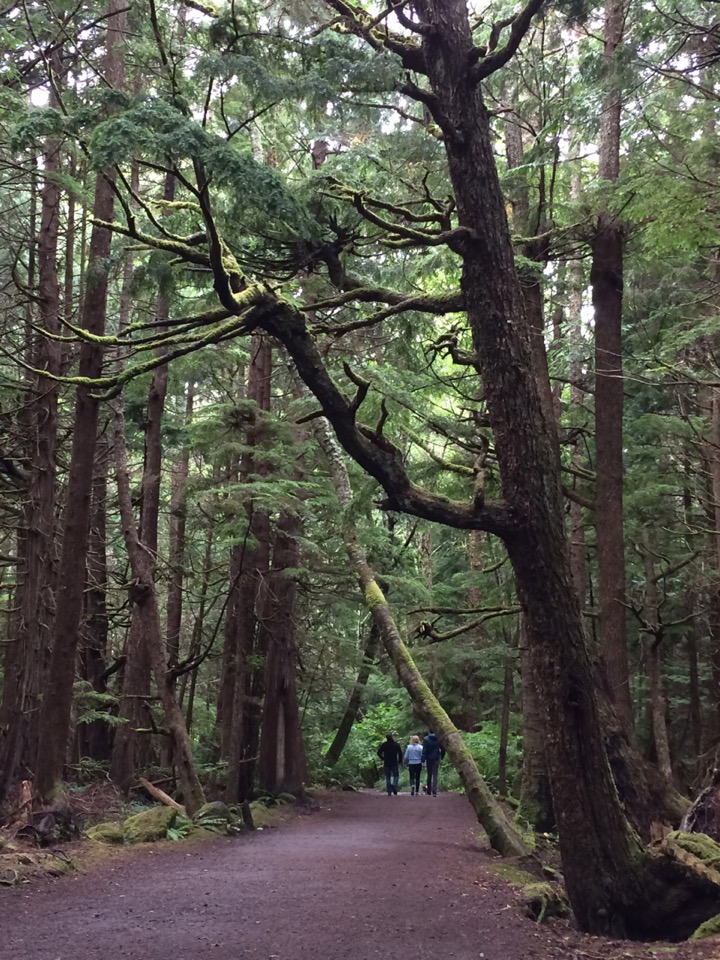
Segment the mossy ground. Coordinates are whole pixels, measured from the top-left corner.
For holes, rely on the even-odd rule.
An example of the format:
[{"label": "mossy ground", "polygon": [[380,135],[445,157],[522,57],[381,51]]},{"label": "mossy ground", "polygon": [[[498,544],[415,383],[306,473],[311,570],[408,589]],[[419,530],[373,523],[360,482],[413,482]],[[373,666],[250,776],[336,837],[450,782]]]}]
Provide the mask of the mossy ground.
[{"label": "mossy ground", "polygon": [[514,886],[523,888],[538,881],[528,872],[521,869],[514,865],[502,862],[492,864],[489,868],[489,871]]},{"label": "mossy ground", "polygon": [[691,936],[690,940],[699,940],[713,938],[720,938],[720,915],[717,915],[699,926],[695,933]]},{"label": "mossy ground", "polygon": [[0,888],[19,885],[41,878],[55,878],[74,870],[73,861],[68,857],[45,851],[17,851],[0,854]]}]

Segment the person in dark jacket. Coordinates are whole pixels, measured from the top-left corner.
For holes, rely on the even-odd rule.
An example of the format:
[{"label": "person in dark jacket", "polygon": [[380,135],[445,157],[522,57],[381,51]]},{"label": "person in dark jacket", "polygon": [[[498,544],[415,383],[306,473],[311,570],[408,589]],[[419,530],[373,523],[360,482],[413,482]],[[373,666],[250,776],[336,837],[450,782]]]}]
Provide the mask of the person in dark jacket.
[{"label": "person in dark jacket", "polygon": [[394,740],[392,733],[388,733],[384,742],[377,748],[377,754],[383,762],[385,776],[386,778],[386,787],[388,796],[397,795],[398,780],[399,778],[399,764],[401,764],[403,755],[401,746]]},{"label": "person in dark jacket", "polygon": [[433,732],[429,732],[423,740],[422,761],[426,764],[427,776],[427,795],[437,796],[438,775],[439,765],[444,755],[444,751],[437,737]]}]

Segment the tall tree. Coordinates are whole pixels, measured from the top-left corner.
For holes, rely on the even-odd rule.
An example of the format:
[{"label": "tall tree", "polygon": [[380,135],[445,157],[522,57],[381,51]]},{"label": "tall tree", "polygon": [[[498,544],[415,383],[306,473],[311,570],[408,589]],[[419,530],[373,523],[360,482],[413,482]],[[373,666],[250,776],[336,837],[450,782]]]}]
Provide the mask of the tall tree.
[{"label": "tall tree", "polygon": [[[609,208],[600,213],[592,245],[591,280],[595,331],[595,411],[596,485],[595,506],[598,567],[598,598],[600,645],[617,710],[629,730],[633,727],[633,713],[629,679],[626,624],[623,489],[623,426],[624,388],[622,358],[622,306],[623,302],[624,230],[615,212]],[[617,55],[623,41],[627,0],[607,0],[605,11],[604,53],[606,90],[601,107],[599,154],[599,177],[611,183],[617,181],[620,170],[622,100]]]},{"label": "tall tree", "polygon": [[[37,790],[48,797],[62,776],[70,724],[79,629],[82,615],[95,446],[97,438],[99,403],[91,386],[79,385],[76,394],[72,450],[62,528],[62,553],[57,583],[56,606],[47,694],[43,700],[41,716],[41,736],[36,779]],[[87,382],[97,379],[102,373],[103,349],[101,338],[104,334],[107,304],[109,257],[112,233],[104,224],[112,221],[115,203],[114,174],[109,170],[97,174],[93,210],[94,223],[90,244],[88,274],[82,307],[80,324],[89,336],[81,345],[78,376]],[[109,0],[104,68],[104,81],[113,89],[122,90],[125,68],[124,42],[127,20],[127,5],[120,0]]]},{"label": "tall tree", "polygon": [[[57,561],[55,510],[57,495],[58,385],[55,379],[60,373],[60,345],[56,338],[60,332],[61,294],[58,272],[59,239],[62,197],[58,177],[61,171],[62,143],[56,136],[49,139],[43,158],[44,182],[41,194],[40,221],[37,249],[39,328],[49,336],[32,336],[33,351],[28,363],[40,372],[32,378],[28,399],[30,449],[26,499],[23,509],[23,523],[18,546],[24,562],[15,602],[20,606],[17,624],[16,649],[6,671],[3,698],[10,734],[0,745],[0,804],[22,776],[32,776],[36,768],[40,737],[40,709],[46,690],[50,643],[50,629],[55,607],[53,595]],[[61,47],[50,57],[51,85],[51,106],[58,107],[57,90],[64,84]]]}]

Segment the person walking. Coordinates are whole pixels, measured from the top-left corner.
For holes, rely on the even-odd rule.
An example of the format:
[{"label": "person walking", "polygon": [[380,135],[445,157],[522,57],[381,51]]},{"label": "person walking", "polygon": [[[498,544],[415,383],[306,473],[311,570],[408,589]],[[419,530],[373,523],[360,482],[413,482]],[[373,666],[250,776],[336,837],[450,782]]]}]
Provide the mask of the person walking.
[{"label": "person walking", "polygon": [[434,732],[429,732],[423,740],[421,760],[426,763],[427,775],[427,791],[428,795],[436,796],[437,792],[439,764],[444,755],[444,751],[437,737]]},{"label": "person walking", "polygon": [[397,795],[398,790],[399,766],[402,762],[403,755],[401,747],[394,739],[392,733],[388,733],[384,742],[377,748],[377,754],[383,762],[384,770],[386,781],[386,787],[388,796]]},{"label": "person walking", "polygon": [[408,767],[410,780],[411,795],[419,795],[420,791],[420,781],[422,766],[422,744],[419,736],[413,736],[406,748],[403,761],[404,765]]}]

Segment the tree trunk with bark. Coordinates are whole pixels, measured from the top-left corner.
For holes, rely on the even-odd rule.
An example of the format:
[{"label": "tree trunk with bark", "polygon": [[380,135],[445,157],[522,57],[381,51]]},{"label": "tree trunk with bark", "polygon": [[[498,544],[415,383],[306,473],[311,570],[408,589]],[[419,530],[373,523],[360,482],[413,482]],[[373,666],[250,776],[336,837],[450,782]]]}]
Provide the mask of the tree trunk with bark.
[{"label": "tree trunk with bark", "polygon": [[644,623],[644,652],[647,675],[650,682],[650,697],[653,737],[657,764],[660,774],[669,784],[673,779],[673,770],[667,720],[667,701],[665,696],[660,647],[663,637],[660,616],[657,578],[648,534],[645,530],[641,547],[643,556],[645,575],[645,591],[643,617]]},{"label": "tree trunk with bark", "polygon": [[[227,616],[232,618],[224,638],[230,646],[226,659],[232,682],[224,678],[223,718],[224,738],[228,768],[226,797],[231,803],[246,799],[251,790],[259,743],[261,701],[264,669],[264,640],[259,621],[264,602],[264,582],[270,566],[270,548],[271,526],[268,512],[252,497],[247,509],[248,529],[244,544],[235,547],[233,553],[232,608],[228,607]],[[248,373],[248,399],[255,403],[247,433],[247,452],[243,455],[240,467],[240,482],[250,482],[255,477],[264,477],[267,468],[261,450],[264,426],[263,416],[270,408],[272,368],[272,349],[266,336],[256,336],[253,341],[251,361]]]},{"label": "tree trunk with bark", "polygon": [[[190,456],[190,446],[186,443],[176,461],[172,473],[172,481],[169,559],[171,578],[168,590],[167,613],[167,642],[170,667],[175,666],[179,662],[183,604],[184,567],[185,563],[188,483]],[[186,394],[185,427],[192,423],[195,389],[194,381],[187,383]]]},{"label": "tree trunk with bark", "polygon": [[[595,506],[600,646],[617,710],[630,732],[634,728],[627,650],[623,491],[623,425],[624,391],[622,355],[622,321],[624,246],[624,231],[615,214],[607,210],[600,214],[592,246],[591,282],[595,333],[595,444],[596,493]],[[619,91],[615,56],[623,37],[626,0],[607,0],[605,8],[605,32],[604,49],[607,91],[602,103],[599,154],[599,173],[602,180],[613,181],[618,179],[620,163],[620,136],[622,101]]]},{"label": "tree trunk with bark", "polygon": [[[31,379],[26,416],[29,438],[27,492],[23,508],[22,531],[18,534],[19,584],[15,599],[19,610],[12,654],[6,665],[2,718],[7,734],[0,743],[0,804],[22,779],[31,778],[36,768],[40,739],[40,714],[47,683],[52,624],[55,613],[54,589],[57,561],[55,506],[56,496],[58,409],[58,384],[38,373]],[[61,300],[58,273],[58,246],[60,219],[61,191],[57,178],[61,170],[61,142],[50,140],[43,156],[44,183],[40,200],[40,222],[37,240],[37,262],[38,326],[51,336],[32,336],[30,341],[34,346],[28,360],[32,367],[53,376],[60,374],[60,343],[50,338],[60,333]],[[49,58],[54,84],[61,84],[62,52],[60,48]],[[58,108],[56,88],[51,85],[50,107]]]},{"label": "tree trunk with bark", "polygon": [[258,784],[261,791],[271,793],[285,792],[299,794],[307,782],[308,774],[304,741],[300,723],[296,681],[297,635],[296,583],[293,574],[286,571],[299,567],[300,560],[299,539],[302,533],[302,521],[296,514],[284,513],[278,523],[273,551],[272,566],[268,580],[265,613],[266,650],[264,692],[258,771]]},{"label": "tree trunk with bark", "polygon": [[[99,403],[91,385],[79,385],[76,394],[72,448],[64,513],[62,551],[57,583],[56,604],[48,685],[41,712],[41,734],[36,781],[37,792],[44,797],[49,797],[62,777],[70,724],[79,630],[82,617],[94,458],[97,435]],[[111,232],[99,224],[113,220],[115,198],[112,172],[108,171],[97,176],[93,208],[94,224],[90,243],[88,271],[79,324],[93,337],[101,338],[104,333],[107,304],[108,275]],[[127,18],[126,6],[122,0],[109,0],[104,75],[107,83],[116,89],[122,89],[124,77],[124,40]],[[85,380],[94,380],[102,374],[103,346],[98,340],[82,341],[78,375]]]},{"label": "tree trunk with bark", "polygon": [[522,691],[523,747],[522,780],[518,813],[536,832],[553,832],[556,828],[550,783],[545,755],[543,714],[539,694],[533,681],[531,652],[526,628],[521,616],[519,635],[519,648]]},{"label": "tree trunk with bark", "polygon": [[[107,599],[108,568],[107,555],[107,516],[108,474],[110,447],[108,437],[101,437],[96,448],[96,461],[92,495],[92,510],[87,561],[87,577],[82,644],[80,652],[81,676],[95,693],[103,694],[107,692],[107,670],[108,622]],[[112,737],[110,725],[101,718],[78,725],[77,734],[80,756],[85,756],[97,761],[109,761],[111,754]]]},{"label": "tree trunk with bark", "polygon": [[163,708],[165,720],[173,746],[173,753],[186,809],[191,816],[205,803],[203,790],[198,777],[183,714],[175,695],[167,662],[167,652],[164,640],[155,584],[155,554],[142,543],[133,512],[124,427],[124,414],[122,401],[117,401],[114,437],[118,498],[124,539],[132,572],[133,580],[130,590],[137,618],[137,625],[141,642],[148,653]]}]

